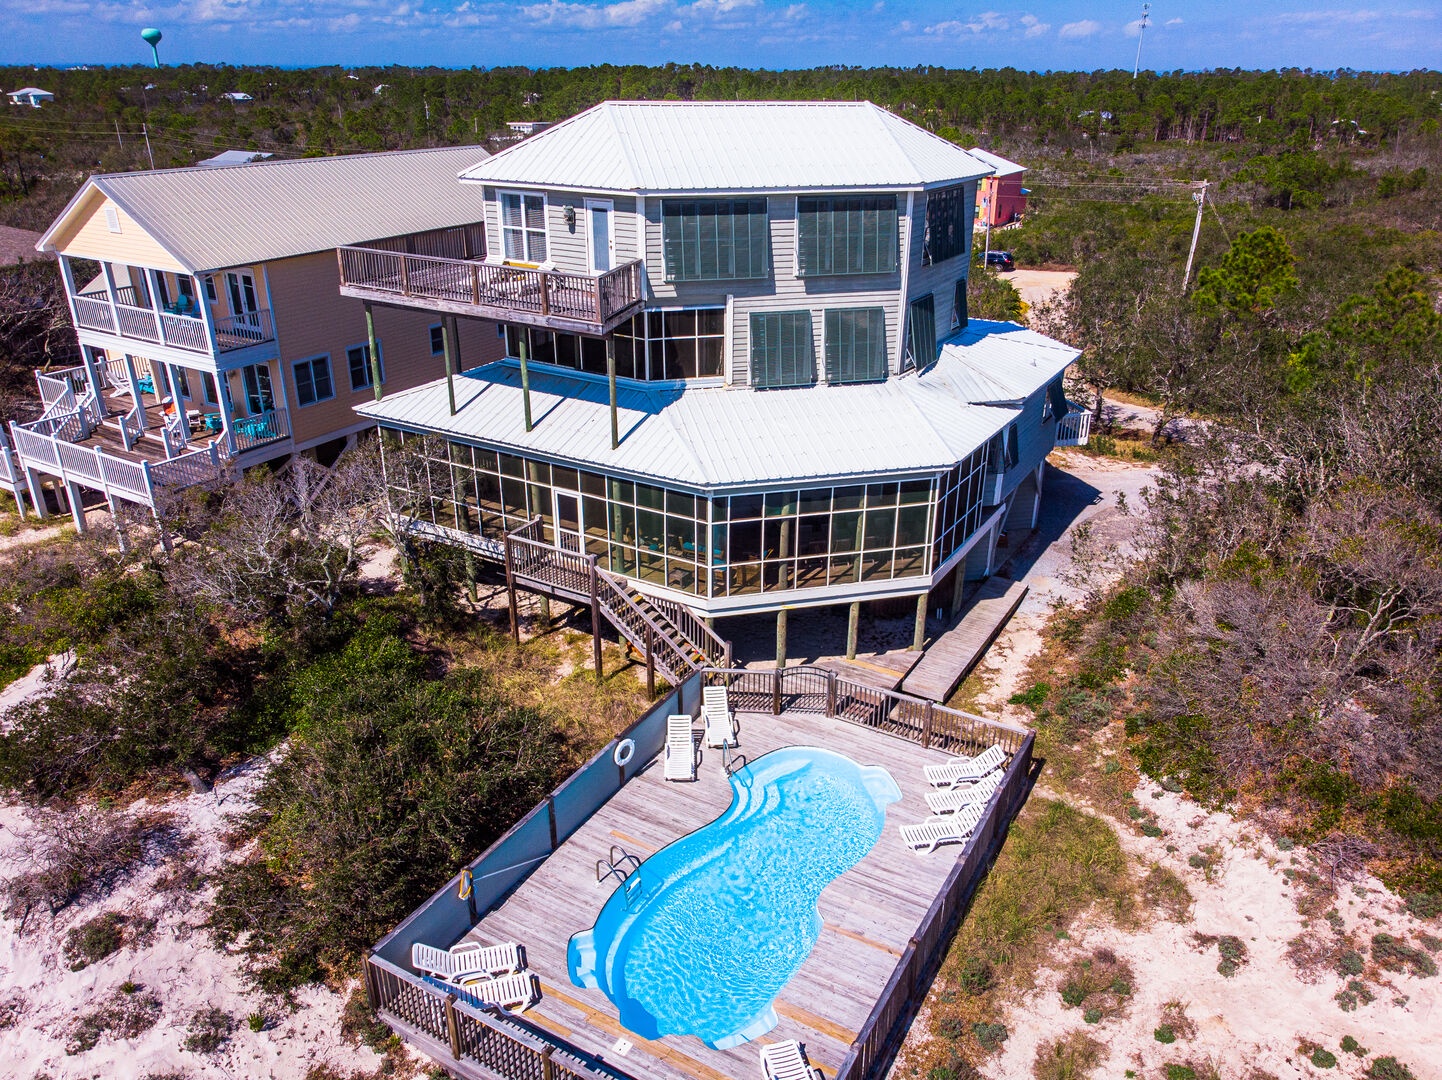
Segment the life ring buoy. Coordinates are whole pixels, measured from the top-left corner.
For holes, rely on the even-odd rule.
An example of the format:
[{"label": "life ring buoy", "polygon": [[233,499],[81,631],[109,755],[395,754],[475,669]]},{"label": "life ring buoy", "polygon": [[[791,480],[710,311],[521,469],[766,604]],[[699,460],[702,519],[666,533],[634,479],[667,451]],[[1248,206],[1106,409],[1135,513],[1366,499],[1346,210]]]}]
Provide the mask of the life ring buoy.
[{"label": "life ring buoy", "polygon": [[635,750],[634,740],[627,738],[618,742],[613,754],[613,760],[617,766],[624,767],[630,763],[634,756]]}]

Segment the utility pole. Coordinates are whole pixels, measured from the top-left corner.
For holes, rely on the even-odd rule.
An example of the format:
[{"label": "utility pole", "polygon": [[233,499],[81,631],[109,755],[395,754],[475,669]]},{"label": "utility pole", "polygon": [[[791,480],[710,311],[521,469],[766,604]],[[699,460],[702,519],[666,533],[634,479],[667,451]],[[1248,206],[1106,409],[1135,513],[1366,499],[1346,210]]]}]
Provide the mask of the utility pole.
[{"label": "utility pole", "polygon": [[985,234],[985,242],[984,252],[983,269],[987,268],[989,264],[990,238],[991,227],[990,200],[990,194],[983,197],[982,201],[984,218]]},{"label": "utility pole", "polygon": [[155,170],[155,165],[148,135],[148,124],[143,124],[142,128],[151,170]]},{"label": "utility pole", "polygon": [[1149,24],[1149,15],[1150,3],[1144,3],[1142,15],[1138,25],[1138,43],[1133,76],[1134,80],[1138,77],[1141,49],[1145,30]]},{"label": "utility pole", "polygon": [[1184,272],[1184,277],[1182,285],[1182,292],[1185,293],[1189,281],[1202,220],[1206,192],[1210,182],[1204,179],[1201,183],[1199,191],[1193,193],[1193,198],[1197,205],[1197,212],[1189,251]]},{"label": "utility pole", "polygon": [[118,145],[123,151],[123,141],[117,118],[115,125]]}]

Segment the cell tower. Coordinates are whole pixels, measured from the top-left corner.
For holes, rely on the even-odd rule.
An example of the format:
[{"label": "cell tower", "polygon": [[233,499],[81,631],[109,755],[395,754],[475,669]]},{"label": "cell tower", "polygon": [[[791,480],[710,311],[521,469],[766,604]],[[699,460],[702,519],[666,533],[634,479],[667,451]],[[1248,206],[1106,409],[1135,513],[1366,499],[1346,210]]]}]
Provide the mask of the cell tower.
[{"label": "cell tower", "polygon": [[1149,24],[1149,17],[1150,3],[1144,3],[1141,17],[1138,24],[1138,43],[1133,75],[1134,81],[1138,76],[1142,43],[1145,30]]},{"label": "cell tower", "polygon": [[146,28],[141,31],[141,38],[151,46],[152,50],[154,65],[156,68],[160,67],[157,47],[163,36],[161,31],[156,28]]}]

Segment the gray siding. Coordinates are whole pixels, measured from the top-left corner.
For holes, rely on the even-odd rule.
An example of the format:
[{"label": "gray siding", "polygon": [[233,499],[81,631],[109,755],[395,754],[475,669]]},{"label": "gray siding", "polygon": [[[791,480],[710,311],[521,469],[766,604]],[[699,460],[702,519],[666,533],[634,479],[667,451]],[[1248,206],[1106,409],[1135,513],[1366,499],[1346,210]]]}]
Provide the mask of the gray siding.
[{"label": "gray siding", "polygon": [[1018,488],[1055,447],[1056,424],[1054,418],[1041,419],[1046,393],[1044,387],[1027,399],[1017,417],[1019,458],[1018,464],[1007,471],[1002,493],[1008,493]]}]

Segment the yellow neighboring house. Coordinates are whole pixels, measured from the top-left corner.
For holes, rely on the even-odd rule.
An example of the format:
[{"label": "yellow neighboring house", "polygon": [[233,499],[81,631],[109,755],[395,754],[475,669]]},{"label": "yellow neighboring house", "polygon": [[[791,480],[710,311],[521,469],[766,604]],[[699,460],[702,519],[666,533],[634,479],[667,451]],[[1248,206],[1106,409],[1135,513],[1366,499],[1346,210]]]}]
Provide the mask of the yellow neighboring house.
[{"label": "yellow neighboring house", "polygon": [[164,489],[205,481],[223,468],[245,468],[304,452],[328,463],[372,420],[357,416],[352,406],[445,375],[445,349],[470,366],[500,358],[504,349],[494,326],[469,322],[447,342],[440,317],[393,307],[371,313],[367,304],[340,295],[336,247],[376,237],[400,237],[398,250],[416,251],[417,234],[430,246],[420,253],[463,257],[486,250],[478,212],[456,197],[457,174],[488,155],[482,148],[464,147],[93,176],[36,245],[58,256],[83,360],[68,370],[37,373],[43,416],[8,428],[12,452],[0,452],[0,479],[44,514],[44,485],[51,484],[83,529],[85,489],[154,508]]}]

